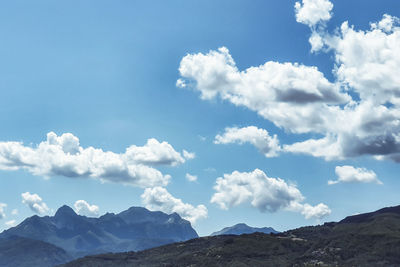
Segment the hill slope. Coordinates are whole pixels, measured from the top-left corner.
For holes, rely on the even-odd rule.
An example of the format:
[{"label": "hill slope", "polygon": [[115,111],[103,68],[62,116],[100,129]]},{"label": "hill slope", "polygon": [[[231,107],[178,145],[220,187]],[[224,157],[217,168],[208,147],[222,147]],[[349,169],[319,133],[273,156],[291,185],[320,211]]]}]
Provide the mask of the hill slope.
[{"label": "hill slope", "polygon": [[86,257],[64,265],[66,267],[84,266],[88,267],[95,266],[317,266],[400,266],[400,206],[371,213],[367,216],[359,215],[355,221],[354,216],[348,217],[338,223],[328,223],[318,226],[303,227],[275,235],[273,234],[268,235],[259,233],[240,235],[229,235],[206,237],[168,245],[135,253],[108,254]]},{"label": "hill slope", "polygon": [[13,237],[6,239],[0,239],[0,266],[7,267],[29,267],[33,266],[50,267],[55,265],[64,263],[73,259],[66,251],[51,244],[36,240],[18,237]]}]

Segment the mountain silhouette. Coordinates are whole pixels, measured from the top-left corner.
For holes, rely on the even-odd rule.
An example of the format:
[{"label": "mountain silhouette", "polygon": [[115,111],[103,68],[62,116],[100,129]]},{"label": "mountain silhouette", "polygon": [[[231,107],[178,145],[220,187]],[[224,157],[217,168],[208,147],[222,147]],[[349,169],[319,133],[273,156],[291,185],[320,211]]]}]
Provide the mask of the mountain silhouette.
[{"label": "mountain silhouette", "polygon": [[40,217],[36,215],[26,219],[20,224],[7,230],[0,234],[0,239],[15,237],[19,237],[46,242],[64,250],[74,258],[91,254],[110,252],[137,251],[170,243],[182,241],[198,237],[197,233],[191,226],[190,222],[183,219],[176,213],[170,215],[160,212],[155,212],[139,207],[133,207],[118,214],[108,213],[98,218],[91,218],[76,214],[74,210],[65,205],[58,209],[54,216],[50,216]]},{"label": "mountain silhouette", "polygon": [[279,233],[279,232],[270,227],[256,228],[258,227],[251,227],[243,223],[240,223],[233,226],[224,228],[222,230],[212,233],[211,236],[222,235],[234,235],[249,234],[257,232],[259,232],[267,234],[274,233],[274,234]]}]

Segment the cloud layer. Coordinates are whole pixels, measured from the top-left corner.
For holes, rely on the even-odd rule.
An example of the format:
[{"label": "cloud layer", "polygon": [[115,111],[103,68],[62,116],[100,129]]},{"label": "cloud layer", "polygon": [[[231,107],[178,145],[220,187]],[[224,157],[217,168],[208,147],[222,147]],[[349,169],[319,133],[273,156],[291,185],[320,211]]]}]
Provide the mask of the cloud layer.
[{"label": "cloud layer", "polygon": [[308,204],[303,204],[304,197],[295,185],[289,184],[279,178],[270,178],[262,170],[256,169],[252,172],[241,172],[235,171],[231,174],[226,174],[222,177],[217,178],[214,188],[215,192],[211,199],[211,203],[215,203],[222,209],[227,209],[245,203],[249,203],[254,207],[258,209],[262,212],[274,212],[283,209],[299,212],[303,214],[307,219],[311,218],[315,218],[319,219],[330,214],[330,209],[324,204],[320,204],[316,206],[312,206]]},{"label": "cloud layer", "polygon": [[339,183],[373,183],[382,184],[382,182],[378,179],[376,174],[374,171],[365,169],[366,168],[356,168],[352,166],[344,165],[346,166],[338,166],[335,168],[335,172],[338,178],[338,179],[334,181],[332,180],[328,181],[328,184],[331,185]]},{"label": "cloud layer", "polygon": [[152,188],[146,188],[143,194],[141,195],[142,201],[145,207],[150,210],[162,211],[169,214],[176,212],[183,218],[191,222],[192,223],[196,223],[197,220],[202,219],[207,217],[208,212],[207,208],[203,205],[199,205],[195,207],[193,205],[185,203],[180,199],[173,197],[165,188],[159,187]]},{"label": "cloud layer", "polygon": [[253,145],[262,153],[267,157],[276,157],[281,149],[277,135],[274,135],[272,138],[269,134],[267,130],[258,128],[254,126],[250,126],[241,128],[234,127],[230,128],[226,128],[224,133],[215,137],[214,144],[220,144],[239,143],[237,144],[249,143]]},{"label": "cloud layer", "polygon": [[42,199],[39,195],[35,194],[31,194],[30,192],[26,192],[21,194],[22,199],[22,203],[25,204],[34,212],[41,215],[47,214],[49,211],[49,209],[47,205]]},{"label": "cloud layer", "polygon": [[74,207],[77,214],[89,217],[97,217],[99,214],[99,207],[95,205],[91,205],[84,200],[78,200],[74,203]]},{"label": "cloud layer", "polygon": [[194,154],[186,151],[180,153],[174,150],[172,146],[166,142],[160,142],[155,139],[149,139],[145,145],[140,147],[133,145],[127,148],[125,153],[120,154],[91,147],[84,148],[80,146],[78,138],[70,133],[65,133],[58,137],[54,132],[47,133],[47,140],[42,142],[36,147],[25,146],[22,142],[0,142],[0,170],[13,170],[24,169],[35,175],[47,177],[56,176],[61,176],[73,178],[91,178],[103,181],[127,184],[141,187],[145,187],[161,185],[167,185],[170,179],[170,175],[164,175],[152,166],[165,165],[174,166],[185,162],[186,159],[194,158]]}]

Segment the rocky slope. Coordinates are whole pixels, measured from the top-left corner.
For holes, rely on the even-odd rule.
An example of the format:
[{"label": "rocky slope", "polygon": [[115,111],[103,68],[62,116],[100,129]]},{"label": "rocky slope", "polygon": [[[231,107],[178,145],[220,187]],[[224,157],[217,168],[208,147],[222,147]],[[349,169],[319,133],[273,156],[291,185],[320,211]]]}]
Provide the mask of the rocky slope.
[{"label": "rocky slope", "polygon": [[62,206],[53,217],[46,216],[44,217],[35,216],[28,218],[17,226],[9,229],[0,234],[0,239],[8,238],[14,236],[22,237],[46,242],[61,248],[74,257],[78,257],[91,254],[110,252],[136,251],[171,243],[199,237],[189,222],[183,219],[176,213],[170,215],[160,212],[152,212],[144,208],[136,207],[131,208],[118,214],[108,213],[98,218],[90,218],[78,215],[69,206]]}]

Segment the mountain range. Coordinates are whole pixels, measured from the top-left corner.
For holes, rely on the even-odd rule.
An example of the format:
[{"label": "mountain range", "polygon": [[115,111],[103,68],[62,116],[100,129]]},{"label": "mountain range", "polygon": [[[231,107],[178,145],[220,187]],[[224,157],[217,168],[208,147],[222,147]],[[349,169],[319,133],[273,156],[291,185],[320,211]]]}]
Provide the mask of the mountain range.
[{"label": "mountain range", "polygon": [[238,235],[221,235],[198,238],[187,241],[167,245],[139,252],[111,253],[85,257],[63,265],[63,267],[126,266],[400,266],[400,206],[381,209],[375,212],[349,216],[339,222],[331,222],[316,226],[303,227],[277,234],[268,234],[258,233]]},{"label": "mountain range", "polygon": [[270,227],[256,228],[258,227],[251,227],[243,223],[240,223],[233,226],[224,228],[222,230],[215,232],[212,233],[211,236],[222,235],[234,235],[249,234],[257,232],[268,234],[272,233],[276,234],[279,233],[279,232]]},{"label": "mountain range", "polygon": [[[5,258],[8,254],[12,262],[13,255],[18,255],[18,248],[21,254],[25,256],[22,243],[34,243],[40,241],[43,242],[35,247],[48,248],[50,258],[55,252],[61,255],[63,250],[65,254],[64,259],[68,260],[86,255],[110,252],[137,251],[170,243],[188,240],[198,237],[197,233],[191,226],[190,222],[183,219],[176,213],[170,215],[160,212],[155,212],[139,207],[132,207],[118,214],[108,213],[98,218],[91,218],[75,214],[73,209],[67,206],[63,206],[57,210],[54,216],[39,217],[35,215],[26,219],[17,226],[4,231],[0,235],[0,244],[7,242],[14,250],[0,249],[0,257]],[[58,264],[63,262],[59,262],[53,262]],[[0,266],[8,266],[4,264]]]}]

